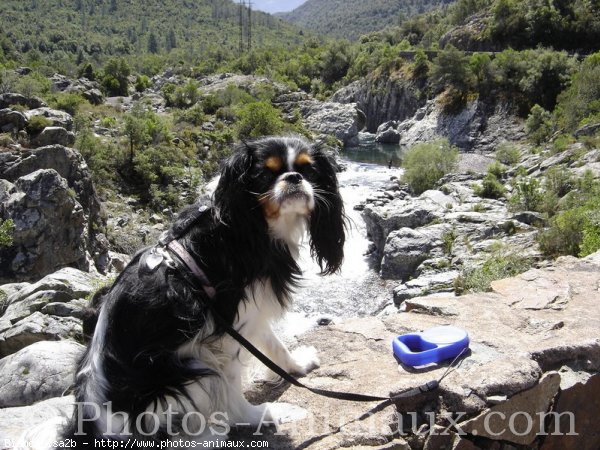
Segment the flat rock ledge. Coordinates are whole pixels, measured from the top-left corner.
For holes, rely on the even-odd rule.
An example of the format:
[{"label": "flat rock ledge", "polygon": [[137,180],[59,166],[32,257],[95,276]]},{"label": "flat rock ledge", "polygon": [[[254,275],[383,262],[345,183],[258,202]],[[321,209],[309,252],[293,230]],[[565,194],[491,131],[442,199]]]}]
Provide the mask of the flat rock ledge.
[{"label": "flat rock ledge", "polygon": [[[277,426],[233,429],[230,435],[231,440],[266,441],[273,449],[336,449],[471,450],[476,449],[511,450],[597,450],[600,446],[600,430],[597,425],[597,413],[600,409],[600,307],[600,252],[581,260],[570,257],[561,258],[550,268],[529,271],[517,277],[494,282],[492,292],[456,297],[446,293],[407,300],[407,311],[384,316],[339,321],[315,329],[299,338],[299,344],[316,346],[322,365],[302,380],[308,385],[319,388],[384,396],[396,394],[442,377],[449,363],[419,368],[398,365],[391,352],[391,341],[397,335],[441,325],[454,325],[468,330],[471,338],[470,351],[442,381],[439,389],[402,400],[391,407],[376,409],[377,403],[359,403],[328,399],[287,384],[254,384],[247,395],[254,403],[267,401],[290,404],[282,408],[299,419]],[[69,397],[49,399],[36,405],[0,409],[0,439],[16,439],[23,429],[68,410]]]}]

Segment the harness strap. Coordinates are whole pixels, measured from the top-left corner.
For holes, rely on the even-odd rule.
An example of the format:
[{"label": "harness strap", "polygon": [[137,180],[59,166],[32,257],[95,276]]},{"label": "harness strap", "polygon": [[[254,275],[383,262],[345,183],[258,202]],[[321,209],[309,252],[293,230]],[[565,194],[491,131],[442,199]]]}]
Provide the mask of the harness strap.
[{"label": "harness strap", "polygon": [[[263,353],[226,322],[209,302],[214,317],[228,334],[268,368],[288,382],[296,386],[307,390],[321,396],[341,400],[360,402],[383,402],[375,408],[379,409],[389,405],[400,399],[407,398],[433,391],[439,387],[439,380],[432,380],[420,386],[399,393],[393,396],[385,397],[321,389],[307,386],[278,365]],[[201,268],[197,264],[194,259],[176,239],[166,243],[166,248],[176,255],[187,270],[192,273],[195,277],[184,277],[187,281],[193,284],[196,288],[200,287],[212,301],[216,297],[216,291]],[[448,370],[453,366],[453,361]]]}]

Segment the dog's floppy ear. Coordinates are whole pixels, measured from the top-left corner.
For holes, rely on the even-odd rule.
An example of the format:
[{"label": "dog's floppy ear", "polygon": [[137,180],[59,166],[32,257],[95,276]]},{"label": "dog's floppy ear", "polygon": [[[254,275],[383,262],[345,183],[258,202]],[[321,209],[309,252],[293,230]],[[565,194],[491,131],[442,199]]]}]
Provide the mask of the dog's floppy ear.
[{"label": "dog's floppy ear", "polygon": [[219,220],[229,225],[234,226],[236,222],[244,219],[239,216],[252,210],[255,202],[255,196],[251,195],[246,186],[248,183],[253,160],[253,149],[250,144],[242,143],[234,148],[232,156],[227,159],[222,168],[220,178],[216,189],[214,193],[214,203]]},{"label": "dog's floppy ear", "polygon": [[343,248],[345,240],[345,218],[343,202],[339,192],[337,179],[333,160],[320,147],[314,146],[311,151],[311,155],[318,173],[315,200],[315,207],[311,215],[309,227],[310,231],[310,244],[311,254],[319,264],[323,275],[334,273],[339,270],[343,260]]}]

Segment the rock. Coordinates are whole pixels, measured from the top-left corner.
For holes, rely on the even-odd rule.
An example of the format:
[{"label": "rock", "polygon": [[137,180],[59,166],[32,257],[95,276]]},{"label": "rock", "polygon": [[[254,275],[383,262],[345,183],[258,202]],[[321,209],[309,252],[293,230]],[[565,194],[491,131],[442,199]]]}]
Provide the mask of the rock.
[{"label": "rock", "polygon": [[595,374],[570,386],[561,386],[561,392],[553,412],[556,414],[548,427],[548,433],[539,450],[594,450],[600,447],[600,432],[597,426],[597,414],[600,407],[600,374]]},{"label": "rock", "polygon": [[391,120],[402,121],[412,117],[418,109],[424,105],[426,99],[418,93],[424,88],[423,82],[403,79],[385,77],[387,78],[369,78],[356,81],[338,91],[331,97],[330,101],[349,104],[354,103],[366,115],[365,127],[367,131],[374,133],[380,125]]},{"label": "rock", "polygon": [[0,204],[0,215],[4,218],[11,218],[14,222],[13,242],[11,246],[0,248],[0,281],[29,280],[49,273],[68,265],[87,270],[88,266],[85,248],[85,218],[83,209],[67,186],[67,182],[54,169],[41,169],[17,179],[13,187],[10,187],[10,196]]},{"label": "rock", "polygon": [[25,115],[18,111],[15,111],[11,109],[6,108],[4,109],[0,109],[0,129],[5,132],[12,131],[18,131],[24,129],[27,123],[27,119]]},{"label": "rock", "polygon": [[382,124],[377,128],[376,142],[396,144],[400,142],[401,134],[395,129],[398,125],[398,121],[390,121]]},{"label": "rock", "polygon": [[0,360],[0,408],[29,405],[42,400],[60,396],[71,386],[76,363],[85,347],[74,342],[66,340],[55,342],[44,341],[32,344],[15,353]]},{"label": "rock", "polygon": [[512,216],[511,219],[516,220],[522,223],[533,226],[538,227],[542,227],[546,225],[546,220],[542,214],[537,212],[529,211],[522,211]]},{"label": "rock", "polygon": [[489,11],[485,10],[472,15],[466,19],[465,23],[454,27],[443,35],[440,40],[440,48],[444,48],[449,44],[461,50],[468,51],[493,51],[497,50],[495,45],[487,36],[485,31],[491,15]]},{"label": "rock", "polygon": [[38,426],[45,422],[59,418],[68,417],[72,414],[73,406],[75,401],[73,396],[67,396],[63,397],[57,397],[43,401],[31,406],[16,407],[0,409],[0,423],[3,425],[0,428],[0,443],[11,442],[17,443],[23,434],[23,432]]},{"label": "rock", "polygon": [[417,297],[425,296],[430,294],[442,292],[454,292],[453,281],[460,275],[459,271],[453,270],[447,271],[424,275],[408,281],[395,288],[393,292],[394,303],[398,305],[402,304],[405,300]]},{"label": "rock", "polygon": [[67,339],[71,339],[80,341],[83,339],[81,321],[70,317],[56,317],[43,314],[40,312],[36,312],[28,317],[16,323],[6,330],[0,330],[0,358],[14,353],[36,342],[50,340],[55,341]]},{"label": "rock", "polygon": [[[93,293],[98,285],[98,278],[74,268],[66,267],[45,277],[36,283],[23,283],[19,290],[8,295],[7,300],[8,306],[0,320],[0,325],[7,321],[12,324],[24,318],[37,311],[43,310],[48,303],[64,303],[87,296]],[[4,286],[0,287],[4,290]]]},{"label": "rock", "polygon": [[517,141],[525,137],[524,126],[521,120],[516,118],[508,105],[500,104],[487,104],[480,100],[471,101],[461,110],[457,113],[445,113],[435,99],[431,100],[421,110],[416,112],[414,117],[404,121],[397,127],[402,136],[400,143],[407,146],[413,145],[419,142],[445,137],[454,145],[465,151],[493,152],[500,143],[508,141]]},{"label": "rock", "polygon": [[[477,417],[462,423],[460,427],[466,432],[473,435],[480,436],[495,440],[506,441],[521,445],[530,445],[541,431],[545,430],[543,420],[559,389],[561,377],[557,372],[550,372],[540,379],[539,383],[534,387],[524,392],[519,393],[513,396],[504,403],[494,406]],[[507,418],[509,418],[509,427],[505,427]]]},{"label": "rock", "polygon": [[5,93],[0,95],[0,109],[8,108],[12,105],[20,105],[32,109],[42,108],[47,106],[42,100],[36,97],[26,97],[20,94],[14,93]]},{"label": "rock", "polygon": [[433,246],[431,240],[425,235],[416,230],[406,227],[390,233],[387,238],[383,253],[383,258],[381,264],[381,276],[385,279],[400,279],[406,281],[413,275],[416,269],[421,263],[427,259],[427,253]]},{"label": "rock", "polygon": [[317,101],[300,104],[300,111],[306,127],[314,132],[334,136],[343,142],[344,146],[358,146],[358,133],[362,128],[364,121],[364,114],[359,110],[355,104],[345,104],[329,102],[318,102]]},{"label": "rock", "polygon": [[52,109],[47,107],[42,107],[27,111],[25,115],[29,121],[33,116],[40,116],[45,117],[52,121],[53,126],[61,127],[71,131],[73,123],[73,119],[71,115],[63,111],[57,110]]},{"label": "rock", "polygon": [[53,85],[53,89],[57,91],[74,93],[78,93],[81,95],[93,105],[98,105],[104,103],[104,96],[100,90],[100,86],[98,83],[91,81],[86,78],[81,78],[77,80],[73,80],[59,74],[54,74],[50,79]]},{"label": "rock", "polygon": [[66,130],[64,127],[45,127],[40,133],[31,139],[31,144],[36,147],[48,146],[54,144],[64,146],[69,146],[75,144],[75,134]]},{"label": "rock", "polygon": [[367,234],[375,244],[378,252],[382,255],[386,240],[390,232],[404,227],[411,228],[417,228],[428,224],[442,217],[442,208],[436,203],[427,200],[419,202],[415,202],[411,200],[406,200],[396,199],[380,207],[369,204],[365,206],[361,214],[365,221]]},{"label": "rock", "polygon": [[539,170],[543,172],[551,167],[570,162],[574,157],[577,152],[581,151],[585,148],[582,143],[576,143],[571,145],[565,150],[549,157],[540,162]]},{"label": "rock", "polygon": [[[93,184],[91,174],[82,156],[75,150],[59,145],[52,145],[35,149],[28,152],[6,152],[0,153],[0,178],[5,180],[4,187],[0,186],[0,202],[5,204],[0,210],[7,214],[6,203],[11,195],[19,197],[21,196],[14,184],[21,177],[26,176],[40,169],[53,169],[65,180],[68,186],[68,195],[76,197],[66,201],[78,203],[82,208],[86,220],[82,223],[85,230],[83,234],[85,249],[90,255],[100,255],[107,252],[108,248],[98,240],[98,236],[104,229],[106,225],[105,215]],[[42,230],[46,233],[51,232],[58,234],[62,225],[48,223],[52,230]],[[30,211],[23,210],[23,214],[40,214],[32,210],[38,207],[36,205],[22,206]],[[43,276],[52,271],[43,273],[39,272],[26,279]],[[59,209],[66,209],[65,204],[60,204]],[[66,229],[72,229],[75,224],[70,224]],[[24,242],[26,247],[31,247],[31,243]],[[47,209],[51,209],[48,204],[43,206]],[[0,282],[4,281],[0,275]]]},{"label": "rock", "polygon": [[574,137],[579,138],[582,136],[591,136],[595,134],[600,128],[600,123],[593,123],[591,124],[587,124],[578,129],[574,132]]},{"label": "rock", "polygon": [[510,279],[498,280],[492,282],[492,288],[495,292],[514,298],[515,302],[512,306],[516,308],[521,308],[529,310],[541,310],[545,309],[560,310],[565,309],[572,297],[572,286],[569,281],[559,277],[555,277],[545,271],[533,269]]}]

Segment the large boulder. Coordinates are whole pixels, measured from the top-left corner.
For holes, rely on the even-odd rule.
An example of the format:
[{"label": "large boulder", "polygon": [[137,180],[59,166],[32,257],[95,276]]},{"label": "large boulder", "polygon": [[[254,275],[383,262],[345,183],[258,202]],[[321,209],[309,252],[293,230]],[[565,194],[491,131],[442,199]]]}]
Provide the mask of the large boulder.
[{"label": "large boulder", "polygon": [[83,209],[68,186],[67,182],[53,169],[41,169],[17,179],[14,184],[4,180],[0,187],[0,216],[4,219],[12,219],[14,223],[13,242],[11,246],[0,248],[0,281],[27,280],[34,279],[69,265],[86,270],[90,269],[86,255],[85,233],[87,224]]},{"label": "large boulder", "polygon": [[31,120],[32,117],[39,116],[44,117],[52,121],[53,126],[61,127],[71,131],[73,124],[73,119],[71,115],[66,112],[45,107],[41,107],[24,112],[28,120]]},{"label": "large boulder", "polygon": [[319,102],[313,101],[301,105],[300,110],[307,128],[314,132],[321,134],[332,135],[343,142],[344,146],[357,146],[359,142],[358,139],[358,133],[363,128],[364,120],[364,114],[357,108],[356,104],[345,104],[329,102]]},{"label": "large boulder", "polygon": [[60,396],[71,386],[73,379],[73,373],[78,359],[84,350],[84,346],[72,341],[66,340],[53,342],[49,341],[41,341],[26,347],[15,353],[0,360],[0,408],[29,405],[42,400]]},{"label": "large boulder", "polygon": [[[0,319],[0,328],[5,328],[27,317],[37,311],[47,312],[48,305],[67,304],[75,300],[90,296],[97,285],[98,277],[71,267],[65,267],[49,275],[34,283],[23,283],[18,285],[18,289],[7,289],[5,284],[0,287],[7,295],[6,306]],[[78,316],[72,310],[70,316]],[[59,309],[53,305],[54,310]]]},{"label": "large boulder", "polygon": [[64,128],[60,127],[53,126],[49,127],[45,127],[37,136],[32,137],[30,142],[32,146],[39,147],[53,145],[70,146],[75,143],[75,137],[74,133],[68,131]]},{"label": "large boulder", "polygon": [[382,143],[399,144],[401,136],[400,132],[396,129],[398,125],[398,121],[390,121],[384,123],[377,128],[376,142]]},{"label": "large boulder", "polygon": [[15,111],[9,108],[0,109],[0,131],[5,132],[14,131],[18,131],[24,129],[27,123],[27,119],[25,115],[18,111]]},{"label": "large boulder", "polygon": [[37,97],[27,97],[23,95],[15,93],[5,93],[0,95],[0,109],[8,108],[12,105],[18,105],[23,106],[30,109],[35,109],[44,107],[48,106],[42,100]]},{"label": "large boulder", "polygon": [[[0,186],[0,203],[6,202],[9,196],[16,191],[14,186],[19,178],[41,169],[53,169],[66,181],[69,195],[82,207],[85,216],[83,237],[85,241],[85,250],[96,259],[107,253],[108,249],[104,239],[101,239],[101,234],[106,225],[105,215],[93,184],[91,174],[83,157],[75,150],[59,145],[51,145],[28,151],[0,153],[0,179],[3,179],[4,187]],[[32,274],[27,279],[43,276],[50,272]],[[59,234],[59,226],[50,224],[52,229]],[[71,225],[66,229],[72,229]],[[60,254],[62,249],[58,249]]]},{"label": "large boulder", "polygon": [[387,237],[383,253],[383,258],[381,264],[381,276],[385,279],[397,279],[406,281],[414,275],[415,271],[420,264],[428,258],[428,252],[432,248],[433,243],[428,236],[416,230],[409,228],[401,228],[400,230],[392,231]]},{"label": "large boulder", "polygon": [[88,100],[91,104],[96,105],[102,104],[104,101],[104,97],[100,89],[100,86],[97,82],[91,81],[86,78],[82,78],[75,80],[70,79],[60,74],[54,74],[50,79],[54,90],[63,92],[74,93],[78,93]]}]

